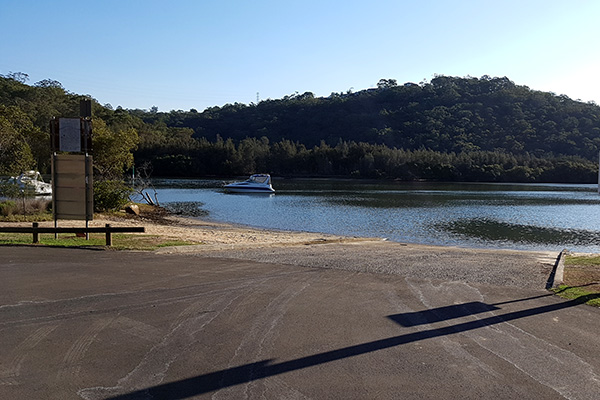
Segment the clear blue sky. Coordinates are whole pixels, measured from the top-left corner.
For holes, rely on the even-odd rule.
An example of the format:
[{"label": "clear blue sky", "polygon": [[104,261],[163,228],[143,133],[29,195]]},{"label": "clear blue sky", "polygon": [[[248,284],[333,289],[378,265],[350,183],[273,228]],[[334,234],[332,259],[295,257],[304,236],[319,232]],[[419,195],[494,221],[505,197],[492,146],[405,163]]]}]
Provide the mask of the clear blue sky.
[{"label": "clear blue sky", "polygon": [[0,0],[0,74],[23,72],[30,76],[29,84],[45,79],[58,80],[69,92],[89,94],[103,104],[109,103],[114,107],[149,109],[156,105],[161,111],[198,109],[238,102],[248,104],[256,101],[258,92],[261,100],[310,91],[317,96],[327,96],[334,92],[357,91],[375,86],[381,78],[396,79],[399,83],[428,81],[436,74],[452,76],[506,76],[517,84],[600,104],[600,1],[594,0],[447,0],[338,0],[188,0],[184,1],[130,0],[75,1]]}]

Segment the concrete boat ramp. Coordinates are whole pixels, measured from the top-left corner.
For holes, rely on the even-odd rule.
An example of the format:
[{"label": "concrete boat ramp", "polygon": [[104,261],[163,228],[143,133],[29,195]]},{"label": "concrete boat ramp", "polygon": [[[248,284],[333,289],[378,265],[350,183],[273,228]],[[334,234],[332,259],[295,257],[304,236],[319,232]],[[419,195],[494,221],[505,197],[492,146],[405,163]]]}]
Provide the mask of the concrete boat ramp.
[{"label": "concrete boat ramp", "polygon": [[552,269],[552,256],[539,253],[438,249],[438,253],[399,244],[333,244],[280,248],[254,253],[211,252],[166,254],[30,247],[0,247],[0,399],[436,399],[597,399],[600,392],[600,310],[572,301],[552,296],[543,286]]}]

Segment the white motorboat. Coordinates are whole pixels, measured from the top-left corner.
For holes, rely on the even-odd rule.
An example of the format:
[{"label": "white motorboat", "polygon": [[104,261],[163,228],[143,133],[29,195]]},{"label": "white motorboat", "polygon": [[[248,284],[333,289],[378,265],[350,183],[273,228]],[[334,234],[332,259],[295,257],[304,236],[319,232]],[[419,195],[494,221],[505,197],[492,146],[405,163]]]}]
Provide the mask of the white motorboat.
[{"label": "white motorboat", "polygon": [[248,180],[241,182],[235,182],[224,186],[225,192],[238,193],[274,193],[275,191],[271,184],[271,179],[270,175],[266,174],[255,174],[250,176]]},{"label": "white motorboat", "polygon": [[31,170],[23,173],[17,177],[12,177],[10,181],[18,185],[20,189],[25,191],[30,192],[36,195],[52,195],[52,185],[49,183],[45,183],[41,175],[38,171]]}]

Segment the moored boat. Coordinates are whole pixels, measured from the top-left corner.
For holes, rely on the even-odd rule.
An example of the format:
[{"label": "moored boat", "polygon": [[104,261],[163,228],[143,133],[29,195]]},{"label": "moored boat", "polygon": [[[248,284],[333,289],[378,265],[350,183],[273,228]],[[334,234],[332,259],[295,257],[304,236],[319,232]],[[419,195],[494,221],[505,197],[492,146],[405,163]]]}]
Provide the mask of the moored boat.
[{"label": "moored boat", "polygon": [[224,190],[227,192],[236,193],[274,193],[275,191],[272,186],[271,182],[271,178],[269,174],[255,174],[250,176],[248,180],[241,182],[235,182],[224,186]]},{"label": "moored boat", "polygon": [[22,190],[31,192],[36,195],[52,195],[52,185],[43,181],[41,174],[37,171],[32,170],[24,172],[17,177],[12,177],[9,181],[17,184],[20,188]]}]

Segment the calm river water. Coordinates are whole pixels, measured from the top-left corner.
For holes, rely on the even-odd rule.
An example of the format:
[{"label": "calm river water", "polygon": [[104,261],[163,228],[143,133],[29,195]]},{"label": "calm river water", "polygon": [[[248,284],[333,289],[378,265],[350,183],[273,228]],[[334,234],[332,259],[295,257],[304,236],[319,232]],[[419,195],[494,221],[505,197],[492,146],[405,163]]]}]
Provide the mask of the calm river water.
[{"label": "calm river water", "polygon": [[223,181],[205,180],[154,180],[160,203],[165,206],[205,211],[212,220],[263,228],[317,232],[354,236],[386,238],[393,241],[426,244],[515,249],[556,250],[568,249],[574,251],[600,252],[600,196],[595,185],[525,184],[458,184],[375,182],[332,180],[274,180],[273,185],[276,190],[275,195],[249,194],[225,194],[222,189]]}]

